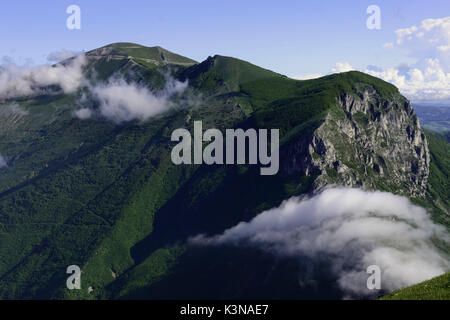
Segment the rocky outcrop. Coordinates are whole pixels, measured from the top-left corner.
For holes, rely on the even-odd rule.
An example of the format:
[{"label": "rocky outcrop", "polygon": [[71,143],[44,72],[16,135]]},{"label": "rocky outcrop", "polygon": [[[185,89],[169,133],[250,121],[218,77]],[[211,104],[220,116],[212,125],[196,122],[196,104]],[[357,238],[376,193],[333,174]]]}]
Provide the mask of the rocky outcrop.
[{"label": "rocky outcrop", "polygon": [[430,157],[426,139],[421,129],[419,121],[410,103],[402,95],[397,95],[389,99],[382,98],[374,89],[366,88],[358,92],[348,93],[336,98],[336,106],[330,109],[321,125],[311,134],[297,139],[291,142],[281,150],[281,169],[283,174],[301,173],[308,176],[317,175],[313,191],[319,190],[326,185],[333,184],[370,189],[384,190],[415,197],[424,197],[428,178]]}]

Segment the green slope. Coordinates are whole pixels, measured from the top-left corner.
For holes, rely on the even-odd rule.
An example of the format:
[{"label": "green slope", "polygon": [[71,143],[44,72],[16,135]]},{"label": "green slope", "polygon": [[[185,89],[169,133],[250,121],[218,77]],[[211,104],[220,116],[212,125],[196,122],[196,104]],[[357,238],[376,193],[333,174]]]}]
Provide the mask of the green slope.
[{"label": "green slope", "polygon": [[428,183],[428,190],[427,199],[412,199],[413,201],[422,206],[429,208],[432,213],[433,220],[444,225],[450,229],[450,186],[449,182],[450,164],[450,143],[443,137],[437,133],[427,130],[425,130],[430,153],[430,171]]},{"label": "green slope", "polygon": [[401,290],[398,290],[391,293],[380,299],[383,300],[450,300],[450,273],[446,273],[446,274]]},{"label": "green slope", "polygon": [[346,93],[353,93],[357,90],[370,86],[378,92],[381,98],[388,99],[398,95],[398,89],[392,85],[374,77],[355,71],[346,73],[336,74],[312,80],[302,81],[279,77],[265,79],[249,82],[242,85],[242,96],[248,98],[254,112],[251,116],[256,127],[265,128],[279,128],[282,136],[288,132],[292,135],[296,130],[291,130],[300,125],[304,126],[306,122],[315,119],[320,115],[324,116],[326,111],[336,106],[336,98]]},{"label": "green slope", "polygon": [[256,80],[283,76],[266,69],[254,65],[245,61],[230,57],[216,55],[213,57],[209,57],[203,62],[187,69],[183,74],[184,77],[189,79],[196,85],[206,89],[210,87],[214,87],[215,83],[221,81],[225,83],[231,92],[239,91],[239,86],[244,83]]},{"label": "green slope", "polygon": [[450,181],[449,177],[450,167],[450,143],[441,136],[430,131],[425,131],[427,136],[431,156],[430,177],[431,192],[435,200],[440,199],[448,209],[450,206]]}]

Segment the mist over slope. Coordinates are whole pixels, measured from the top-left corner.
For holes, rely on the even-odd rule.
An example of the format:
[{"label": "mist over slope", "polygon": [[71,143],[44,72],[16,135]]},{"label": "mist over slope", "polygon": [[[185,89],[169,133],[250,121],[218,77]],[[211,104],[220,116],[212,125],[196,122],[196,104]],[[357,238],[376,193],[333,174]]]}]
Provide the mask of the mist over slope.
[{"label": "mist over slope", "polygon": [[450,259],[449,252],[441,251],[436,247],[434,241],[441,241],[443,246],[450,247],[450,237],[447,230],[442,226],[433,223],[425,209],[414,205],[406,198],[383,192],[369,192],[358,189],[333,188],[327,189],[314,197],[297,197],[284,201],[279,207],[264,211],[248,222],[242,222],[218,235],[207,237],[201,235],[191,238],[191,243],[201,246],[231,244],[238,246],[254,246],[270,252],[275,255],[297,257],[301,260],[305,257],[309,258],[308,263],[320,265],[322,258],[332,261],[330,270],[335,276],[337,282],[346,295],[351,296],[365,295],[369,296],[374,293],[366,287],[368,276],[366,270],[370,265],[378,265],[382,271],[382,290],[389,291],[406,287],[442,274],[450,269]]},{"label": "mist over slope", "polygon": [[45,93],[48,86],[59,86],[64,93],[74,93],[79,87],[83,80],[83,68],[86,63],[86,57],[82,54],[71,60],[65,65],[61,64],[57,64],[53,66],[44,66],[32,68],[22,67],[16,65],[12,63],[3,64],[0,68],[0,100],[15,98],[26,96],[33,96]]}]

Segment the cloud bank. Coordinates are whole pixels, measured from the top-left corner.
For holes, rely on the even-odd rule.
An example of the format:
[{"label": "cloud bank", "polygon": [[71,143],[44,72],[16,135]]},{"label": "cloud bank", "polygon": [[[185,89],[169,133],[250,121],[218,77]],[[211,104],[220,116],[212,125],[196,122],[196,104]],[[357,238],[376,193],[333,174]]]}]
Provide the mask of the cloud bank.
[{"label": "cloud bank", "polygon": [[397,86],[402,94],[414,101],[425,101],[450,100],[450,17],[433,19],[425,19],[417,26],[412,26],[400,29],[395,31],[396,39],[392,42],[385,43],[384,48],[400,50],[417,61],[411,66],[404,65],[385,69],[386,70],[374,70],[366,69],[364,72],[380,78]]},{"label": "cloud bank", "polygon": [[[416,102],[427,101],[450,101],[450,17],[433,19],[425,19],[417,26],[412,26],[395,30],[396,39],[392,42],[385,43],[384,47],[389,50],[400,50],[408,56],[417,61],[411,65],[403,64],[399,66],[383,69],[372,66],[356,69],[348,61],[338,62],[331,68],[330,73],[336,73],[357,70],[361,71],[389,82],[398,87],[401,93],[411,100]],[[295,79],[303,80],[316,78],[322,75],[318,74],[296,76]]]},{"label": "cloud bank", "polygon": [[322,74],[316,73],[312,73],[310,74],[306,74],[294,76],[293,79],[300,80],[307,80],[319,78],[325,76]]},{"label": "cloud bank", "polygon": [[[426,58],[415,66],[402,65],[394,68],[383,69],[371,66],[360,70],[365,73],[382,79],[393,84],[398,87],[401,93],[411,100],[416,101],[450,100],[450,72],[445,72],[444,67],[438,58]],[[339,62],[330,70],[333,73],[345,72],[358,69],[351,66],[349,62]]]},{"label": "cloud bank", "polygon": [[410,67],[404,74],[400,68],[390,68],[380,71],[364,70],[364,72],[392,83],[399,88],[400,92],[411,100],[416,101],[445,100],[450,100],[450,72],[445,73],[444,67],[438,58],[427,58],[422,63],[424,68],[416,67]]},{"label": "cloud bank", "polygon": [[58,86],[62,89],[64,93],[71,93],[77,90],[84,80],[82,69],[86,63],[86,59],[84,55],[79,55],[66,64],[58,64],[54,66],[46,65],[33,68],[19,66],[6,60],[0,67],[0,100],[40,94],[45,93],[46,87],[54,85]]},{"label": "cloud bank", "polygon": [[346,72],[354,70],[356,70],[355,68],[351,66],[349,62],[337,62],[331,69],[329,73],[328,74],[324,74],[316,73],[294,76],[293,79],[302,80],[307,80],[319,78],[327,75],[333,73],[337,73]]},{"label": "cloud bank", "polygon": [[346,72],[350,71],[355,70],[348,62],[337,62],[333,68],[331,70],[332,73],[337,73]]},{"label": "cloud bank", "polygon": [[[166,111],[173,106],[173,98],[183,93],[187,87],[188,83],[179,81],[165,73],[166,86],[158,92],[153,92],[145,86],[132,82],[125,81],[124,77],[113,77],[105,83],[93,83],[84,76],[83,68],[88,62],[84,54],[72,57],[79,53],[65,50],[52,53],[46,58],[50,61],[66,60],[53,66],[47,65],[32,68],[17,65],[6,58],[0,68],[0,101],[15,98],[33,96],[53,91],[49,86],[58,86],[65,93],[72,93],[82,87],[87,89],[78,101],[80,108],[73,112],[74,117],[84,120],[89,119],[97,115],[118,123],[134,120],[144,120]],[[0,112],[25,112],[17,106],[15,110],[3,108]],[[99,105],[98,109],[93,107],[93,103]]]},{"label": "cloud bank", "polygon": [[[114,79],[105,84],[91,86],[90,90],[93,96],[99,103],[99,111],[102,116],[109,120],[119,123],[135,120],[140,120],[144,121],[154,116],[169,110],[173,105],[172,98],[183,93],[189,83],[181,82],[167,76],[165,88],[155,93],[151,91],[146,87],[133,83],[129,83],[122,79]],[[74,112],[79,119],[87,119],[93,116],[94,111],[88,108],[83,108]]]},{"label": "cloud bank", "polygon": [[406,198],[383,192],[369,192],[358,189],[337,188],[326,190],[311,198],[301,198],[295,197],[283,202],[280,206],[263,212],[249,222],[242,222],[219,235],[208,237],[200,235],[190,239],[191,244],[202,245],[221,245],[225,244],[257,246],[278,255],[316,259],[327,257],[332,263],[329,271],[334,275],[339,286],[346,295],[369,295],[374,293],[367,289],[366,283],[368,276],[365,271],[369,265],[378,265],[382,271],[381,285],[383,290],[392,290],[404,287],[426,280],[450,270],[450,261],[448,256],[437,249],[432,242],[437,238],[450,246],[450,239],[447,230],[431,221],[423,208],[414,205]]},{"label": "cloud bank", "polygon": [[86,120],[92,118],[92,117],[94,114],[92,110],[88,108],[82,108],[75,111],[74,112],[74,116],[82,120]]}]

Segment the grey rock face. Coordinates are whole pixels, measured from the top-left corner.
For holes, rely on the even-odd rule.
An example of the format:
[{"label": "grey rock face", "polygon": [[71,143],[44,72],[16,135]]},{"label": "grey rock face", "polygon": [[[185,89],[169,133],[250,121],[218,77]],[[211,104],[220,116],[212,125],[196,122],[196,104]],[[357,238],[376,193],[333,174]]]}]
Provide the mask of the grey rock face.
[{"label": "grey rock face", "polygon": [[381,98],[374,90],[366,89],[355,94],[348,93],[336,99],[336,107],[329,111],[324,121],[312,134],[296,139],[281,150],[281,169],[283,174],[301,173],[308,176],[317,175],[315,182],[314,191],[320,190],[326,185],[334,184],[353,187],[362,187],[366,189],[373,189],[384,190],[415,197],[421,197],[425,195],[429,171],[430,156],[425,136],[421,129],[419,121],[410,103],[403,96],[399,95],[387,100]]}]

